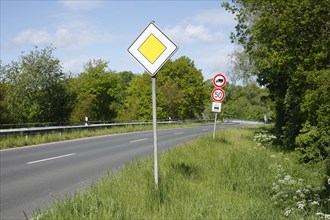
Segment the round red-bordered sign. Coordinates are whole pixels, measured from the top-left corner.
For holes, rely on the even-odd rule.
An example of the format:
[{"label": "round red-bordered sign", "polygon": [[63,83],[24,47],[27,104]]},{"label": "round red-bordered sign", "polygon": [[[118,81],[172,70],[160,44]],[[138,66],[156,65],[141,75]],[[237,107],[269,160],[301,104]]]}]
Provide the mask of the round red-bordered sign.
[{"label": "round red-bordered sign", "polygon": [[216,75],[215,75],[213,79],[213,83],[215,87],[224,87],[226,84],[226,78],[224,74],[218,74]]},{"label": "round red-bordered sign", "polygon": [[216,88],[212,91],[212,95],[211,95],[214,102],[220,102],[224,99],[225,95],[225,93],[223,89],[221,88]]}]

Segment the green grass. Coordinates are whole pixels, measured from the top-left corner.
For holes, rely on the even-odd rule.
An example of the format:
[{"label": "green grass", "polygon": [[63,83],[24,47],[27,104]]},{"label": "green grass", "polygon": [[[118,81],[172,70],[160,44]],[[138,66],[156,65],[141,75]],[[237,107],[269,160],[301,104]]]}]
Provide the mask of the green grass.
[{"label": "green grass", "polygon": [[[260,127],[251,127],[219,130],[216,138],[214,141],[211,135],[206,135],[159,155],[159,189],[155,189],[153,177],[153,157],[142,160],[135,160],[113,173],[109,171],[100,181],[94,184],[86,191],[64,199],[59,199],[52,208],[47,209],[41,214],[41,219],[281,219],[285,218],[286,209],[289,203],[285,200],[282,204],[278,204],[271,198],[275,195],[272,189],[278,171],[272,168],[280,163],[294,178],[303,178],[303,185],[322,186],[324,167],[304,166],[295,162],[295,156],[291,153],[281,153],[274,149],[257,146],[253,139],[255,133]],[[315,217],[315,211],[307,214],[292,210],[290,217],[294,219],[309,218]],[[297,190],[290,186],[287,190]],[[325,208],[320,205],[320,210]]]},{"label": "green grass", "polygon": [[[24,146],[40,144],[54,142],[69,140],[77,139],[87,137],[107,135],[114,134],[131,132],[152,130],[152,125],[128,125],[130,126],[98,129],[92,130],[79,130],[67,132],[54,132],[45,134],[41,134],[29,135],[27,138],[25,135],[11,136],[0,136],[0,150],[5,149]],[[201,125],[205,125],[205,123],[188,123],[184,124],[179,124],[157,125],[158,129],[162,129],[175,128],[195,126]]]}]

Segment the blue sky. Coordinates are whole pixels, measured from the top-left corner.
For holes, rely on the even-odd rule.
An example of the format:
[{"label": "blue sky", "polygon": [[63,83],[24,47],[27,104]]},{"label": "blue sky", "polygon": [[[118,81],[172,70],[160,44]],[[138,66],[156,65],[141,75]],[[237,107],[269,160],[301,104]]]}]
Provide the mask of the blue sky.
[{"label": "blue sky", "polygon": [[56,47],[53,55],[60,60],[66,72],[80,73],[83,69],[83,64],[90,59],[101,59],[109,61],[109,68],[116,71],[131,71],[135,73],[141,73],[145,70],[128,54],[127,49],[151,21],[155,21],[158,27],[178,45],[179,49],[173,56],[173,60],[185,55],[193,60],[197,68],[202,70],[205,79],[211,78],[217,73],[227,74],[230,68],[228,55],[233,51],[234,47],[230,42],[230,32],[234,31],[235,22],[234,16],[221,8],[221,1],[86,1],[29,1],[1,0],[1,56],[2,64],[7,64],[18,59],[22,51],[28,52],[34,49],[35,45],[41,48],[51,44]]}]

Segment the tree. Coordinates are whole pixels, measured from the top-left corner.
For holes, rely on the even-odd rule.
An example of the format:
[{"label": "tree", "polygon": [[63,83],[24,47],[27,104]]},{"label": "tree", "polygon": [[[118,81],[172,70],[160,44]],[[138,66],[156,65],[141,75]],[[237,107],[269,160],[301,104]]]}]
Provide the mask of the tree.
[{"label": "tree", "polygon": [[118,91],[117,85],[118,79],[115,73],[107,70],[108,62],[103,60],[89,60],[84,66],[84,71],[74,81],[72,85],[75,89],[76,96],[76,100],[73,111],[71,115],[71,122],[76,123],[82,122],[86,116],[93,121],[108,121],[113,120],[116,116],[116,110],[114,105],[112,104],[116,102]]},{"label": "tree", "polygon": [[0,65],[0,124],[8,124],[12,122],[12,120],[10,117],[10,115],[7,108],[5,104],[5,100],[7,83],[5,81],[5,67],[1,65],[1,62]]},{"label": "tree", "polygon": [[127,89],[127,94],[125,102],[125,107],[121,114],[123,119],[128,120],[138,120],[147,121],[152,119],[152,99],[151,80],[151,76],[146,73],[141,74],[143,75],[138,75],[133,78],[130,85]]},{"label": "tree", "polygon": [[302,112],[306,120],[303,125],[300,133],[296,139],[296,143],[300,152],[302,152],[302,161],[307,162],[314,160],[321,161],[327,158],[330,154],[330,95],[330,81],[329,83],[330,70],[324,70],[322,71],[311,71],[307,73],[306,86],[306,91],[303,98],[302,107]]},{"label": "tree", "polygon": [[[166,108],[169,114],[169,117],[180,119],[186,119],[201,118],[204,110],[204,104],[205,98],[207,93],[205,89],[203,77],[201,70],[196,69],[195,65],[193,61],[187,57],[183,56],[174,61],[169,60],[162,68],[157,75],[157,83],[159,87],[163,87],[162,92],[166,86],[169,90],[167,95],[163,93],[163,95],[168,97],[168,103]],[[173,97],[171,94],[175,94],[177,95]]]},{"label": "tree", "polygon": [[70,110],[66,104],[67,99],[64,82],[65,75],[62,71],[62,67],[59,60],[53,57],[54,47],[48,46],[40,50],[35,46],[35,50],[25,55],[23,52],[18,61],[13,62],[1,69],[3,79],[1,83],[5,85],[5,96],[3,101],[5,104],[7,110],[10,114],[9,118],[13,119],[12,123],[20,123],[57,122],[67,121]]},{"label": "tree", "polygon": [[[204,110],[204,104],[206,92],[201,71],[196,69],[193,61],[186,57],[181,57],[174,61],[169,60],[156,75],[157,93],[157,119],[168,119],[169,117],[173,119],[185,119],[200,118]],[[149,74],[145,73],[141,75],[135,76],[127,90],[127,97],[124,110],[127,120],[152,120],[152,101],[151,78]]]},{"label": "tree", "polygon": [[116,74],[118,79],[117,82],[117,87],[116,102],[113,102],[112,105],[113,109],[117,110],[116,111],[116,120],[119,121],[123,121],[127,120],[126,115],[127,114],[125,108],[125,101],[128,95],[127,89],[131,84],[131,82],[135,76],[132,72],[128,71],[124,71]]},{"label": "tree", "polygon": [[230,55],[231,65],[231,69],[229,72],[229,78],[233,84],[241,84],[245,86],[252,84],[256,82],[256,78],[254,74],[252,73],[256,70],[254,70],[255,67],[253,62],[245,51],[241,49],[237,49]]},{"label": "tree", "polygon": [[269,89],[271,98],[275,101],[276,116],[275,119],[275,126],[278,137],[283,137],[283,142],[288,148],[292,149],[296,147],[295,140],[299,134],[306,119],[301,108],[305,93],[306,83],[306,79],[309,71],[321,71],[329,68],[329,48],[330,42],[328,30],[329,30],[329,13],[330,1],[296,0],[289,1],[281,0],[276,1],[252,0],[235,0],[231,3],[226,3],[222,4],[226,9],[236,14],[236,18],[238,22],[236,29],[236,33],[232,35],[232,40],[242,46],[254,66],[254,73],[257,77],[258,82]]}]

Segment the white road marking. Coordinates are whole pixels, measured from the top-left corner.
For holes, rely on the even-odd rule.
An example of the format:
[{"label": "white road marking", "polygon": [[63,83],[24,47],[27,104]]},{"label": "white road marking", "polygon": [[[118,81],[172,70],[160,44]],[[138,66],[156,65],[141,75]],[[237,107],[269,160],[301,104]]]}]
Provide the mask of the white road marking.
[{"label": "white road marking", "polygon": [[210,129],[202,129],[202,131],[208,131]]},{"label": "white road marking", "polygon": [[133,143],[143,141],[149,139],[147,138],[142,138],[144,139],[139,139],[130,141],[130,143]]},{"label": "white road marking", "polygon": [[175,133],[173,134],[175,135],[184,134],[186,132],[177,132]]},{"label": "white road marking", "polygon": [[39,160],[26,163],[27,164],[29,164],[27,165],[31,164],[47,161],[57,159],[70,156],[77,154],[75,153],[70,153],[72,154],[68,154],[54,157],[48,158],[43,159]]}]

